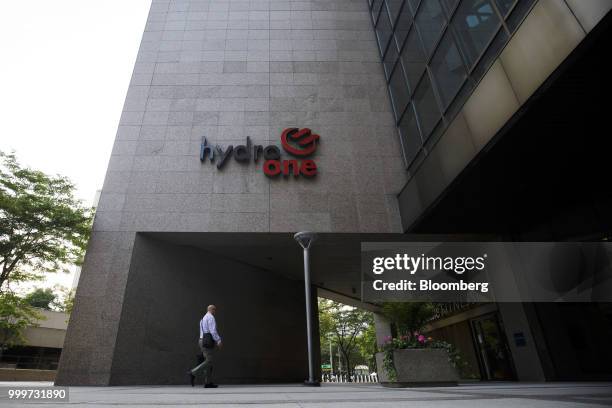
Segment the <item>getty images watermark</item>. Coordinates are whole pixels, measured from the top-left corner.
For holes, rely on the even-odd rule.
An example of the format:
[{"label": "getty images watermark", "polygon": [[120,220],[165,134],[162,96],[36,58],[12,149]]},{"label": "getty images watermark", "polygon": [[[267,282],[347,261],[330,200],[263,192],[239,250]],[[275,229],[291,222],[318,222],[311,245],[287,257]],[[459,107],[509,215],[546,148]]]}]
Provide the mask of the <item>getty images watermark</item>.
[{"label": "getty images watermark", "polygon": [[612,244],[605,242],[561,242],[411,242],[389,243],[365,242],[362,246],[361,268],[362,278],[361,296],[363,301],[425,301],[448,302],[542,302],[561,301],[584,302],[612,302]]},{"label": "getty images watermark", "polygon": [[[413,256],[404,253],[389,257],[374,257],[372,261],[372,274],[381,276],[384,272],[393,271],[403,271],[411,275],[415,275],[419,272],[438,272],[442,271],[462,275],[467,272],[480,271],[485,270],[487,254],[478,257],[428,256],[424,254]],[[430,279],[422,279],[414,280],[404,279],[394,282],[387,282],[382,279],[375,279],[372,284],[373,289],[377,291],[395,291],[399,290],[404,291],[478,291],[484,293],[488,292],[488,282],[470,282],[460,279],[455,282],[440,282]]]}]

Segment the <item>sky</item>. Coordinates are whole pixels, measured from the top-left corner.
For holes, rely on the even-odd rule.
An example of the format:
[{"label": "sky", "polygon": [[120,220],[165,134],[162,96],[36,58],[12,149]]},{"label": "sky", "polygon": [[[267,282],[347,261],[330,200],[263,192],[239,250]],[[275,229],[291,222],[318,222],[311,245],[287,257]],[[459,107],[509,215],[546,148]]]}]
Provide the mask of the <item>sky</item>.
[{"label": "sky", "polygon": [[[147,16],[151,0],[21,0],[3,2],[0,17],[0,150],[8,152],[14,150],[21,163],[50,174],[59,174],[69,177],[77,186],[76,195],[87,205],[92,205],[96,190],[101,189],[113,142]],[[36,286],[72,285],[72,274],[54,274],[44,283]]]}]

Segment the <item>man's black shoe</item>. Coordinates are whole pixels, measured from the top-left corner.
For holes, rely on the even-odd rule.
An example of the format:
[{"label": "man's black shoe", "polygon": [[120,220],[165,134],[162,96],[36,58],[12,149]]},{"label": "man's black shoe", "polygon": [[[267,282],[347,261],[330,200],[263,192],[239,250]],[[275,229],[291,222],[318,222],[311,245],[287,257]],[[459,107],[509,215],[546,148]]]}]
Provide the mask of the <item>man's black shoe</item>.
[{"label": "man's black shoe", "polygon": [[206,385],[205,383],[204,388],[217,388],[218,386],[218,385],[211,383],[207,384]]},{"label": "man's black shoe", "polygon": [[195,377],[191,371],[188,371],[187,374],[189,375],[190,379],[190,383],[193,388],[195,384]]}]

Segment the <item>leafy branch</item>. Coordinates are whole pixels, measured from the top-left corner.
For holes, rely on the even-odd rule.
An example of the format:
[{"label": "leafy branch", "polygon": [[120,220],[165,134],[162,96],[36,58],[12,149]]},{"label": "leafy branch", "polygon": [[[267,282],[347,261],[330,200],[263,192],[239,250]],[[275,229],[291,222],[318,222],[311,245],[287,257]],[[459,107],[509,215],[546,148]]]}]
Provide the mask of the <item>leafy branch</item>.
[{"label": "leafy branch", "polygon": [[90,234],[93,215],[93,209],[84,207],[74,196],[75,185],[63,176],[50,176],[40,171],[21,166],[13,153],[9,154],[0,151],[0,291],[5,290],[9,281],[18,281],[40,279],[40,273],[67,270],[68,265],[81,263]]}]

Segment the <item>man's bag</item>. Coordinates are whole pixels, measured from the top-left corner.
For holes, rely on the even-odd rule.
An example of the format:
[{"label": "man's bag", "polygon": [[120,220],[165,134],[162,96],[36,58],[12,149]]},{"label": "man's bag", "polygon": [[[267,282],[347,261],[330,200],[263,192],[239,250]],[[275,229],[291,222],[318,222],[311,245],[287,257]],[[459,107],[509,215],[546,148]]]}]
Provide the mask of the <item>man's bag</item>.
[{"label": "man's bag", "polygon": [[204,348],[208,348],[209,349],[214,348],[215,344],[215,342],[211,333],[203,333],[202,344]]}]

